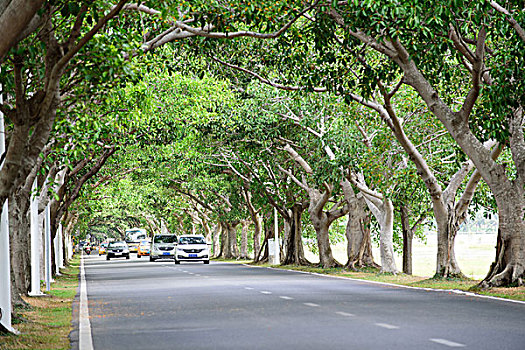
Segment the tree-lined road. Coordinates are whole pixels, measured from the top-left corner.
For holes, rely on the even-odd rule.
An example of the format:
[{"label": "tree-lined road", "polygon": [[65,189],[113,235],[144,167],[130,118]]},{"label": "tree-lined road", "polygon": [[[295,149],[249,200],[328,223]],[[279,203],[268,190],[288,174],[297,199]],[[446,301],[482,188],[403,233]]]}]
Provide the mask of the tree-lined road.
[{"label": "tree-lined road", "polygon": [[[90,256],[85,258],[85,273],[94,349],[381,349],[445,349],[453,347],[462,347],[470,349],[522,349],[525,342],[525,304],[509,302],[438,292],[409,289],[286,271],[223,263],[176,265],[167,260],[151,263],[145,259],[117,260],[106,261],[104,257]],[[72,332],[73,348],[78,348],[78,331]]]}]

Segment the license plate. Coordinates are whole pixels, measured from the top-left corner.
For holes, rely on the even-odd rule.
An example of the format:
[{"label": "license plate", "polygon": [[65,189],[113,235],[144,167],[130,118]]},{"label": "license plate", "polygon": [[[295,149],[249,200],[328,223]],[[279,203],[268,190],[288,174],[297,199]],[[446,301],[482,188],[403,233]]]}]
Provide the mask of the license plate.
[{"label": "license plate", "polygon": [[170,255],[170,253],[168,252],[163,252],[163,255]]},{"label": "license plate", "polygon": [[197,254],[189,254],[190,259],[192,257],[197,257]]}]

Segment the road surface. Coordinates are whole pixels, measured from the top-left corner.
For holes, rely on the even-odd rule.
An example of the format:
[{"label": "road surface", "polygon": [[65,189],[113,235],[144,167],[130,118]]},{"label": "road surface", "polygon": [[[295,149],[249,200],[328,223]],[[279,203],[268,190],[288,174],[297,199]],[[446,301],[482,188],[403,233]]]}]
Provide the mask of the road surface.
[{"label": "road surface", "polygon": [[[459,295],[453,293],[417,290],[287,271],[224,263],[184,263],[177,265],[167,259],[152,263],[145,259],[114,259],[107,261],[102,257],[91,255],[84,259],[90,327],[94,349],[348,349],[447,349],[454,348],[477,349],[525,349],[525,304]],[[74,309],[74,324],[76,328],[71,335],[73,349],[78,349],[78,301]],[[80,350],[87,350],[87,346],[80,346]]]}]

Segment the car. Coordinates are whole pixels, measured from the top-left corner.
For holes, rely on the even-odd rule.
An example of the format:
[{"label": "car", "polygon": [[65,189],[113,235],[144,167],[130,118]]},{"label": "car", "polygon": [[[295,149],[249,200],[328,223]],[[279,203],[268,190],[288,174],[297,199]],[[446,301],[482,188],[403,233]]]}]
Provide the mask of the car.
[{"label": "car", "polygon": [[107,249],[108,243],[104,242],[102,243],[101,243],[99,248],[98,251],[99,257],[100,255],[104,255],[108,252],[106,251]]},{"label": "car", "polygon": [[147,256],[150,255],[150,241],[148,240],[143,240],[139,243],[137,253],[137,257],[140,258],[143,256]]},{"label": "car", "polygon": [[175,248],[177,243],[177,236],[172,234],[157,234],[153,236],[150,251],[150,261],[154,262],[155,260],[160,259],[174,259],[175,252]]},{"label": "car", "polygon": [[113,241],[115,242],[111,242],[108,244],[107,251],[106,260],[110,260],[111,258],[118,257],[125,257],[126,259],[130,259],[129,248],[125,241]]},{"label": "car", "polygon": [[183,235],[179,237],[175,257],[175,264],[180,264],[181,261],[201,261],[205,264],[209,264],[209,257],[210,255],[208,246],[205,237],[201,235]]}]

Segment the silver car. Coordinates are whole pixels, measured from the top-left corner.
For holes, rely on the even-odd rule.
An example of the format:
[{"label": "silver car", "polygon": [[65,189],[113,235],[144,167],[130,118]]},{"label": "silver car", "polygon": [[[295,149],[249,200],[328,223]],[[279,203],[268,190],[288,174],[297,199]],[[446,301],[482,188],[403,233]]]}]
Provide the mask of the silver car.
[{"label": "silver car", "polygon": [[123,241],[114,241],[116,242],[111,242],[108,244],[107,251],[106,260],[110,260],[111,258],[118,257],[125,257],[126,259],[130,259],[129,250],[127,243]]},{"label": "silver car", "polygon": [[157,234],[159,235],[154,235],[150,248],[150,261],[154,261],[158,259],[174,259],[176,243],[177,243],[177,236],[175,235]]}]

